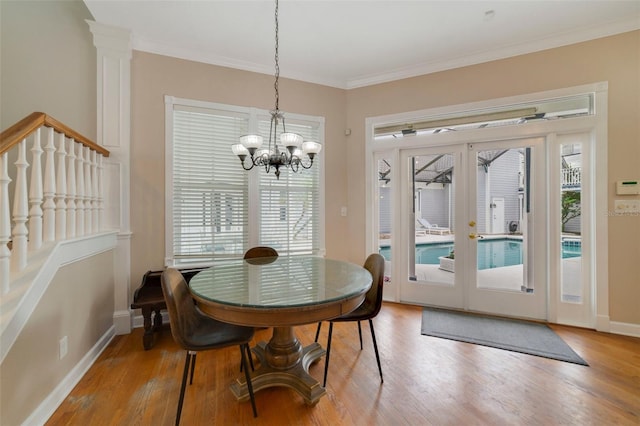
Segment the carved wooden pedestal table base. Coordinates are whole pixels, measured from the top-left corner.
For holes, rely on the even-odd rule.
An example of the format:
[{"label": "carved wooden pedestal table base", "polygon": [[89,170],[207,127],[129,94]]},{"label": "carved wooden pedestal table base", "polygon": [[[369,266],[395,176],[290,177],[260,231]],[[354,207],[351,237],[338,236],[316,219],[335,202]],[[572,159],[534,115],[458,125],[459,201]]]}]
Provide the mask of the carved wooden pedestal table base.
[{"label": "carved wooden pedestal table base", "polygon": [[[261,365],[252,375],[252,383],[254,392],[273,386],[287,386],[297,391],[309,405],[315,405],[326,392],[324,387],[308,373],[309,366],[325,354],[325,350],[316,342],[303,348],[293,333],[293,327],[274,327],[273,336],[269,343],[261,342],[252,350],[258,356]],[[231,386],[231,390],[239,401],[245,401],[249,399],[248,388],[244,377],[239,377]]]}]

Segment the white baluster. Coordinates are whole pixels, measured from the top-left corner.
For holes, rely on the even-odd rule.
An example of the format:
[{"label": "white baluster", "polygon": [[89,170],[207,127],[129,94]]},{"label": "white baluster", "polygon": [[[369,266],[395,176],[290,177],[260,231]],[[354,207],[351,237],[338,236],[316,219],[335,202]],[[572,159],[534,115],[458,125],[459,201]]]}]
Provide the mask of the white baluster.
[{"label": "white baluster", "polygon": [[66,158],[65,135],[59,132],[58,137],[59,143],[57,153],[57,157],[56,198],[56,239],[61,240],[66,239],[66,225],[67,217],[66,212],[67,208],[66,201],[66,193],[67,189],[66,178]]},{"label": "white baluster", "polygon": [[84,235],[85,194],[84,169],[84,158],[83,145],[75,143],[75,149],[77,149],[76,170],[76,235],[79,236]]},{"label": "white baluster", "polygon": [[85,235],[90,235],[92,232],[92,194],[91,171],[91,158],[90,160],[91,151],[88,147],[84,146],[84,186],[85,190],[84,199],[85,208],[84,231]]},{"label": "white baluster", "polygon": [[55,157],[54,128],[47,128],[47,143],[44,148],[45,154],[44,188],[43,219],[43,238],[44,242],[55,241],[55,218],[56,220],[55,210],[56,206],[54,200],[56,190],[55,171]]},{"label": "white baluster", "polygon": [[97,151],[92,151],[91,161],[92,191],[92,233],[98,233],[100,229],[99,226],[99,196],[98,173],[98,155],[99,155]]},{"label": "white baluster", "polygon": [[27,246],[28,230],[26,224],[28,217],[27,175],[26,170],[28,166],[26,159],[26,139],[24,139],[18,145],[18,158],[15,163],[16,169],[16,181],[14,197],[13,216],[14,227],[13,230],[13,241],[11,263],[13,270],[17,272],[22,271],[26,265],[27,261]]},{"label": "white baluster", "polygon": [[67,188],[66,195],[67,217],[66,229],[67,231],[67,238],[72,238],[76,236],[76,173],[75,168],[76,164],[75,145],[74,139],[70,139],[70,140],[67,158]]},{"label": "white baluster", "polygon": [[10,261],[11,253],[7,245],[11,238],[11,222],[9,202],[9,184],[11,181],[8,174],[8,153],[0,154],[0,279],[2,295],[9,292]]},{"label": "white baluster", "polygon": [[42,245],[43,209],[42,211],[43,193],[42,171],[41,158],[43,151],[41,147],[41,128],[37,128],[34,134],[33,146],[31,150],[32,155],[31,173],[29,195],[29,201],[30,207],[28,220],[29,222],[29,250],[33,251],[39,249]]}]

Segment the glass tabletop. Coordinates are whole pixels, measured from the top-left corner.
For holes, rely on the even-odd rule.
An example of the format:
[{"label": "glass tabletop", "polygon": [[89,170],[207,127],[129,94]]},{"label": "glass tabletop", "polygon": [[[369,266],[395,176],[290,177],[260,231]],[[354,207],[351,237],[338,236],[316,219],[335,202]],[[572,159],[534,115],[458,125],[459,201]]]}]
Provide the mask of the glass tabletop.
[{"label": "glass tabletop", "polygon": [[346,299],[365,292],[370,288],[372,281],[371,274],[361,266],[352,263],[313,256],[281,256],[273,258],[262,258],[250,260],[237,259],[217,262],[210,268],[200,272],[191,279],[189,284],[192,292],[200,298],[221,304],[270,309],[281,307],[290,307],[311,306]]}]

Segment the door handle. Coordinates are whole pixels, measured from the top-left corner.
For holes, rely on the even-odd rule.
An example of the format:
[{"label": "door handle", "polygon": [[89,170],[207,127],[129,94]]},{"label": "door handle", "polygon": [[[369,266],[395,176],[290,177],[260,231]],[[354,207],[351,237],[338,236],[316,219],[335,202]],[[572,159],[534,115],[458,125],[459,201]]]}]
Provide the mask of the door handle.
[{"label": "door handle", "polygon": [[468,238],[473,240],[474,239],[483,239],[484,237],[485,236],[475,233],[470,233],[468,236]]}]

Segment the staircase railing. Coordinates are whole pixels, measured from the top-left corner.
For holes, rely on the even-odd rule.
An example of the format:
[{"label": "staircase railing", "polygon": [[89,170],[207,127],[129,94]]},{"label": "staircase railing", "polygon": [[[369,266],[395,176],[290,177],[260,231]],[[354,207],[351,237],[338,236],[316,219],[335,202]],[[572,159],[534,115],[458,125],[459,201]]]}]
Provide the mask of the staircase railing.
[{"label": "staircase railing", "polygon": [[[34,112],[0,134],[0,294],[7,294],[11,289],[11,275],[21,273],[27,266],[30,256],[34,254],[46,243],[99,233],[102,229],[104,208],[103,167],[103,158],[109,156],[109,151],[44,113]],[[30,147],[30,161],[26,151]],[[31,167],[29,178],[26,170]]]}]

